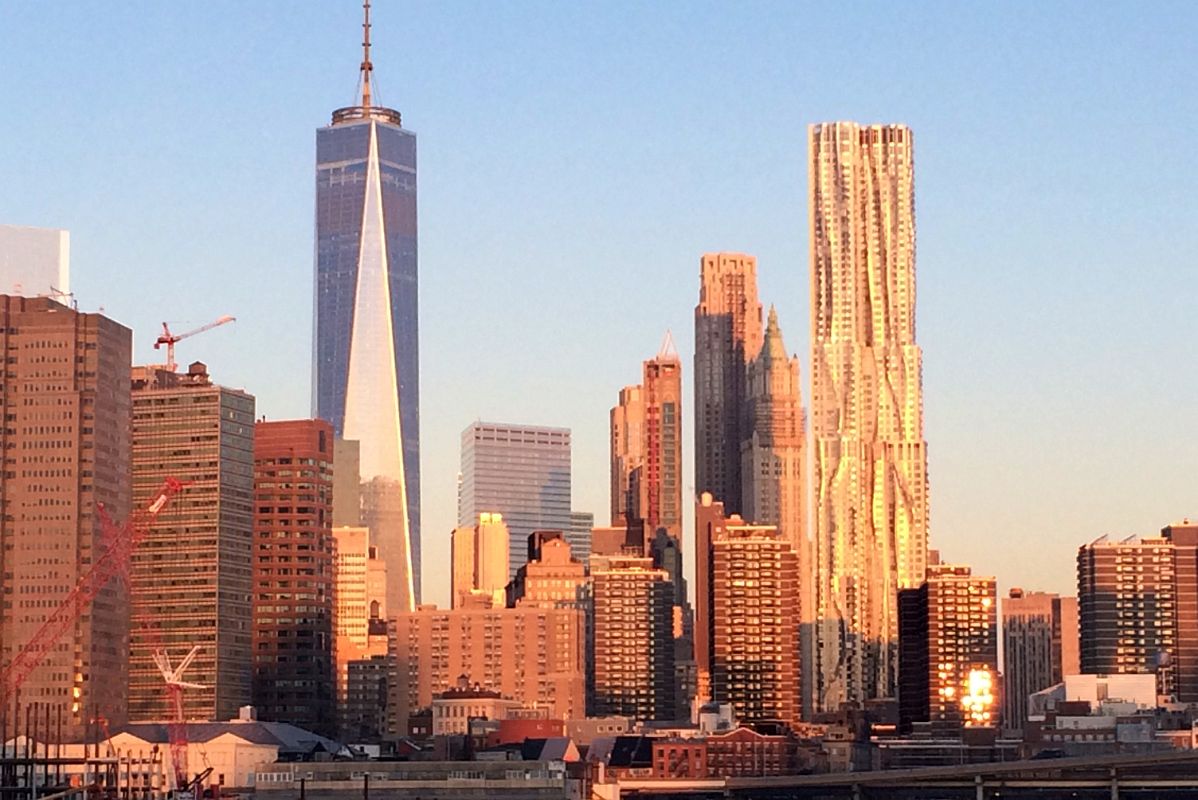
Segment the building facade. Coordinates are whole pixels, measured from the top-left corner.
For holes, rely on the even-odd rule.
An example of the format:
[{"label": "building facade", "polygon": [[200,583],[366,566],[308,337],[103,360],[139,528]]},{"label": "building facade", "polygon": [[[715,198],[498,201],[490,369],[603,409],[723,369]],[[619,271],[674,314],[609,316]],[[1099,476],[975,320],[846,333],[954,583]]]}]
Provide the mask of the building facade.
[{"label": "building facade", "polygon": [[420,489],[416,135],[402,126],[399,112],[372,103],[370,88],[372,72],[367,24],[360,105],[335,110],[331,125],[317,130],[313,415],[331,422],[337,437],[360,442],[360,478],[370,486],[367,525],[388,568],[388,606],[396,611],[413,608],[418,601],[420,558]]},{"label": "building facade", "polygon": [[741,512],[741,445],[745,438],[744,402],[747,364],[757,356],[763,343],[762,308],[757,296],[756,259],[752,256],[735,253],[709,253],[701,257],[699,302],[695,310],[695,493],[711,492],[715,499],[723,503],[729,514]]},{"label": "building facade", "polygon": [[1080,673],[1077,598],[1041,592],[1026,592],[1018,588],[1012,588],[1008,597],[1003,599],[1001,611],[1003,638],[1003,727],[1020,730],[1027,721],[1029,696],[1062,682],[1065,676]]},{"label": "building facade", "polygon": [[15,296],[46,296],[64,298],[70,294],[69,247],[70,238],[67,230],[8,225],[0,225],[0,292],[10,293]]},{"label": "building facade", "polygon": [[619,394],[619,403],[610,412],[611,452],[611,500],[612,524],[616,525],[629,519],[643,519],[652,532],[663,528],[676,542],[682,539],[682,399],[681,362],[668,333],[657,355],[643,364],[643,377],[641,385],[625,387]]},{"label": "building facade", "polygon": [[334,541],[332,532],[333,430],[324,420],[257,421],[254,436],[255,498],[254,531],[253,662],[253,700],[261,720],[287,722],[326,736],[335,736],[336,676],[334,661]]},{"label": "building facade", "polygon": [[711,541],[711,608],[713,633],[711,657],[711,692],[714,702],[732,704],[739,722],[779,721],[794,727],[801,720],[799,631],[794,614],[799,590],[798,558],[788,537],[772,526],[726,524]]},{"label": "building facade", "polygon": [[493,608],[484,603],[446,611],[427,606],[397,615],[389,621],[389,653],[396,667],[388,685],[388,736],[405,735],[408,714],[430,706],[435,696],[457,685],[461,678],[529,706],[546,708],[553,719],[571,719],[585,714],[585,612],[576,608]]},{"label": "building facade", "polygon": [[1176,612],[1175,635],[1173,658],[1174,691],[1179,703],[1198,703],[1198,525],[1187,520],[1164,527],[1160,534],[1173,545]]},{"label": "building facade", "polygon": [[[5,600],[0,615],[0,666],[7,667],[62,602],[106,546],[98,512],[102,505],[111,520],[121,523],[131,511],[130,387],[131,331],[102,315],[80,313],[46,298],[27,299],[0,294],[0,354],[6,367],[0,385],[0,408],[6,421],[0,428],[0,451],[5,463],[0,486],[0,584]],[[127,669],[128,597],[121,580],[110,581],[19,687],[21,704],[40,703],[62,711],[65,736],[80,736],[97,714],[119,723],[127,715]]]},{"label": "building facade", "polygon": [[512,578],[523,563],[527,537],[535,530],[569,530],[571,526],[571,436],[570,429],[481,422],[474,422],[463,431],[461,439],[461,481],[459,489],[458,525],[476,525],[479,513],[488,512],[500,514],[507,525],[510,536],[508,577]]},{"label": "building facade", "polygon": [[[712,698],[712,659],[715,635],[715,620],[712,604],[715,581],[712,560],[712,543],[723,534],[729,521],[723,503],[715,499],[710,492],[703,492],[697,500],[695,514],[695,572],[696,592],[694,637],[694,657],[696,672],[696,700],[700,703],[710,702]],[[735,522],[744,522],[736,516]]]},{"label": "building facade", "polygon": [[246,392],[213,384],[204,364],[196,362],[184,373],[174,373],[153,365],[133,369],[133,489],[135,505],[150,502],[168,476],[184,481],[186,488],[157,518],[132,557],[130,584],[132,589],[129,670],[130,718],[147,721],[170,718],[162,677],[153,660],[153,651],[159,647],[179,659],[197,645],[200,649],[184,677],[204,688],[183,691],[185,717],[192,720],[225,720],[236,717],[239,708],[251,702],[254,487],[254,397]]},{"label": "building facade", "polygon": [[843,702],[894,696],[897,634],[896,593],[903,588],[918,588],[925,575],[928,525],[928,486],[923,425],[921,352],[915,340],[915,234],[912,133],[904,125],[861,125],[846,122],[814,125],[809,128],[811,309],[814,548],[817,567],[814,706],[819,710],[834,710]]},{"label": "building facade", "polygon": [[516,577],[508,587],[508,605],[547,608],[575,607],[584,608],[587,600],[587,578],[585,566],[574,558],[570,546],[559,533],[541,540],[527,563],[518,570]]},{"label": "building facade", "polygon": [[654,568],[652,558],[629,556],[592,557],[591,568],[592,596],[592,660],[589,678],[587,712],[591,716],[626,716],[642,720],[673,720],[676,716],[676,683],[673,621],[674,589],[666,571]]},{"label": "building facade", "polygon": [[966,727],[996,727],[999,723],[997,598],[995,578],[974,576],[969,566],[936,564],[929,566],[926,581],[917,589],[903,589],[898,596],[900,635],[899,692],[900,730],[909,731],[913,723],[928,722],[937,730],[951,732]]},{"label": "building facade", "polygon": [[1080,667],[1084,674],[1154,673],[1158,675],[1158,689],[1161,694],[1171,693],[1173,681],[1170,672],[1176,622],[1176,603],[1172,544],[1163,537],[1133,538],[1115,542],[1104,537],[1078,548],[1078,593],[1080,624]]},{"label": "building facade", "polygon": [[[387,642],[385,594],[386,590],[386,567],[369,541],[369,530],[363,527],[345,526],[333,528],[333,648],[335,663],[338,728],[342,736],[354,740],[370,737],[383,729],[383,723],[376,713],[385,703]],[[334,459],[334,484],[342,463],[336,460],[341,451],[336,449]]]},{"label": "building facade", "polygon": [[454,530],[451,539],[451,592],[452,606],[456,608],[464,605],[464,599],[475,593],[490,597],[494,606],[499,607],[506,605],[506,592],[511,549],[510,531],[499,513],[482,512],[473,526],[460,526]]},{"label": "building facade", "polygon": [[593,512],[571,511],[571,526],[564,532],[566,540],[569,544],[574,558],[585,565],[589,562],[591,547],[591,532],[594,526],[595,518]]},{"label": "building facade", "polygon": [[813,677],[810,669],[814,661],[814,613],[815,597],[809,538],[807,534],[805,413],[802,406],[799,362],[797,357],[788,356],[775,309],[770,307],[763,344],[758,356],[748,365],[745,404],[747,427],[741,451],[743,517],[757,524],[775,526],[790,544],[798,561],[797,601],[800,623],[800,640],[804,710],[811,713],[809,690]]}]

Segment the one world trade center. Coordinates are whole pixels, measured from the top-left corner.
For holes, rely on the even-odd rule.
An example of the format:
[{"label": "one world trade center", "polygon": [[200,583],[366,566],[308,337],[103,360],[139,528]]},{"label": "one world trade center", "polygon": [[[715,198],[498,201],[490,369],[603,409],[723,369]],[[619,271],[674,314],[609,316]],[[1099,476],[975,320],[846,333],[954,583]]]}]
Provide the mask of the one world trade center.
[{"label": "one world trade center", "polygon": [[317,130],[313,404],[315,415],[332,423],[338,437],[359,442],[360,517],[387,568],[386,614],[412,609],[418,601],[420,558],[420,505],[416,135],[402,127],[398,111],[372,104],[369,7],[366,3],[360,104],[335,110],[330,125]]}]

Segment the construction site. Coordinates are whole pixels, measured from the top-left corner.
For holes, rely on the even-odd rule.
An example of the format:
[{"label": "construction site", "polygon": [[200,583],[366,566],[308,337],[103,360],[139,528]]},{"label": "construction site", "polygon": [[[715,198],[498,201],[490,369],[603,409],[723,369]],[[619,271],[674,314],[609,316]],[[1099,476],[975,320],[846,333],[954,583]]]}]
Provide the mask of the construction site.
[{"label": "construction site", "polygon": [[[185,688],[200,688],[181,677],[197,651],[195,647],[176,666],[161,646],[153,654],[164,680],[164,690],[173,713],[169,724],[169,748],[115,746],[106,718],[99,714],[88,716],[83,741],[64,741],[65,715],[62,703],[22,702],[21,687],[112,581],[127,581],[131,555],[158,515],[184,485],[169,478],[146,508],[134,510],[123,524],[117,523],[100,507],[99,555],[60,604],[0,674],[3,704],[0,708],[0,800],[52,800],[72,798],[126,798],[130,800],[156,800],[169,797],[198,797],[211,766],[193,775],[188,766],[187,726],[183,716],[182,695]],[[69,711],[79,713],[77,700]]]}]

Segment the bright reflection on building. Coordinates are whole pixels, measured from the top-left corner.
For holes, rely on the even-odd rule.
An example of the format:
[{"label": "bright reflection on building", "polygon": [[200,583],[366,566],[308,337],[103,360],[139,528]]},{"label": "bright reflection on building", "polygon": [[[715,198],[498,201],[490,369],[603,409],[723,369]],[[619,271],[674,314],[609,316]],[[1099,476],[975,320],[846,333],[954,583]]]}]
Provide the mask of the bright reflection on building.
[{"label": "bright reflection on building", "polygon": [[961,699],[961,703],[965,716],[965,727],[980,727],[992,725],[992,710],[995,700],[993,692],[993,681],[991,672],[987,669],[972,669],[968,674],[965,684],[965,694]]}]

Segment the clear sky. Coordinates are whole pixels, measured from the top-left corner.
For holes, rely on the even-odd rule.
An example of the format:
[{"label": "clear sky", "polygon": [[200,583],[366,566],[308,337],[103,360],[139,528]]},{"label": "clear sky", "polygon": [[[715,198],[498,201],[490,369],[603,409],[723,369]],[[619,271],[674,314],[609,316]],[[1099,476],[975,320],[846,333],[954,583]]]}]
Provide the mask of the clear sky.
[{"label": "clear sky", "polygon": [[[445,603],[460,431],[474,418],[568,426],[574,430],[574,506],[607,519],[607,412],[670,328],[690,373],[699,258],[703,251],[737,250],[758,256],[761,298],[777,306],[786,340],[808,374],[806,125],[817,121],[904,122],[915,131],[918,246],[918,339],[924,350],[926,431],[930,456],[932,545],[1009,585],[1072,592],[1076,546],[1100,535],[1150,534],[1184,516],[1198,517],[1198,86],[1198,5],[1191,3],[406,2],[377,0],[374,31],[377,96],[419,134],[422,441],[426,599]],[[206,360],[218,381],[254,392],[260,413],[278,419],[309,415],[315,129],[355,98],[361,6],[343,2],[0,2],[0,222],[71,229],[73,286],[82,309],[100,309],[134,329],[136,357],[148,363],[160,321],[199,324],[232,313],[239,322],[178,345],[179,361]]]}]

